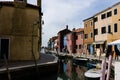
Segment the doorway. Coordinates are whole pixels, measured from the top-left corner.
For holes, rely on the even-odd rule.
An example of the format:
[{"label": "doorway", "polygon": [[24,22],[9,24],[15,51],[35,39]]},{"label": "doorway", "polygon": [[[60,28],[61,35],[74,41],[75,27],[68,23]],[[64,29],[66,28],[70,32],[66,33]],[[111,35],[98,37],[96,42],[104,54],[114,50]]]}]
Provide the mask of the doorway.
[{"label": "doorway", "polygon": [[9,39],[0,39],[0,59],[4,59],[4,54],[7,60],[8,59],[9,51]]}]

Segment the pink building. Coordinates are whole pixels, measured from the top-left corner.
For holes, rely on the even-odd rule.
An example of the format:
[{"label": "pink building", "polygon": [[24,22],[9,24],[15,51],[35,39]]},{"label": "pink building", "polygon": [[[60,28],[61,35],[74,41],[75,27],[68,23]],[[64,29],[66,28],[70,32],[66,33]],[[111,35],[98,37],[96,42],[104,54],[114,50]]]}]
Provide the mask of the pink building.
[{"label": "pink building", "polygon": [[77,29],[75,30],[77,38],[76,41],[76,53],[80,53],[79,54],[83,53],[83,43],[84,33],[84,29],[82,28]]},{"label": "pink building", "polygon": [[84,29],[82,28],[77,29],[75,30],[74,28],[73,31],[71,33],[67,34],[67,48],[70,54],[74,53],[73,54],[75,53],[79,53],[80,55],[83,51],[83,40],[84,36],[83,38],[84,34]]}]

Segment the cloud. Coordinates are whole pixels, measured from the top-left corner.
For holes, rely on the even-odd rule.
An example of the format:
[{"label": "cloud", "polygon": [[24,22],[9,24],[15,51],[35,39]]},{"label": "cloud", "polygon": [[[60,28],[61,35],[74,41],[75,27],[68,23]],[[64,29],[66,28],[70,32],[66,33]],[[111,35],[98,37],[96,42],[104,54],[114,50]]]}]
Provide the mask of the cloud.
[{"label": "cloud", "polygon": [[74,20],[72,19],[76,18],[74,17],[81,14],[83,14],[82,11],[83,10],[87,7],[89,7],[91,3],[95,1],[96,0],[88,0],[90,1],[86,0],[83,1],[79,0],[44,0],[43,3],[43,14],[44,12],[43,18],[47,24],[65,24],[70,22]]},{"label": "cloud", "polygon": [[[120,1],[118,0],[42,0],[42,9],[43,15],[42,19],[43,19],[45,24],[43,25],[42,30],[44,34],[42,36],[42,41],[43,43],[41,44],[46,46],[49,39],[50,38],[53,36],[56,36],[58,31],[59,31],[65,28],[66,24],[67,25],[69,26],[69,29],[76,28],[84,27],[83,22],[84,19],[88,18],[101,11],[108,7],[109,7],[118,2]],[[31,4],[35,4],[35,5],[37,4],[37,0],[26,0]],[[0,0],[1,1],[14,1],[12,0]]]},{"label": "cloud", "polygon": [[74,27],[80,27],[82,19],[81,17],[83,14],[83,10],[87,8],[95,1],[97,0],[81,0],[83,1],[79,0],[43,0],[42,7],[43,15],[43,19],[45,22],[45,24],[43,26],[43,32],[46,34],[43,34],[43,44],[44,46],[46,42],[47,44],[48,39],[53,36],[56,36],[58,31],[65,28],[66,25],[68,25],[71,30]]}]

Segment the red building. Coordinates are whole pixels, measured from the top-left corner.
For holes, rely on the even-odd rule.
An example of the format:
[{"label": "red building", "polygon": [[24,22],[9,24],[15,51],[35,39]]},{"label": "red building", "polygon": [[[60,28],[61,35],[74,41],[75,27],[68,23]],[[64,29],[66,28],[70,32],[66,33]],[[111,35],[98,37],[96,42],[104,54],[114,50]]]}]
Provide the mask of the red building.
[{"label": "red building", "polygon": [[58,32],[58,51],[61,52],[62,52],[62,50],[64,47],[64,36],[67,36],[65,35],[71,32],[68,28],[68,26],[67,24],[66,28]]}]

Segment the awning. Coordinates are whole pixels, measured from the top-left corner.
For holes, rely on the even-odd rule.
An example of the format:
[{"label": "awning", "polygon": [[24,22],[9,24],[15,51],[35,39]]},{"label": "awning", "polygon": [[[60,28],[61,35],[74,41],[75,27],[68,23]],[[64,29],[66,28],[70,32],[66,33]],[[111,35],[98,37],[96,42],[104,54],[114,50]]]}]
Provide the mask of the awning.
[{"label": "awning", "polygon": [[105,41],[97,41],[92,44],[104,44]]},{"label": "awning", "polygon": [[119,44],[120,46],[120,39],[119,39],[117,40],[116,40],[112,42],[108,43],[108,45],[118,45]]}]

